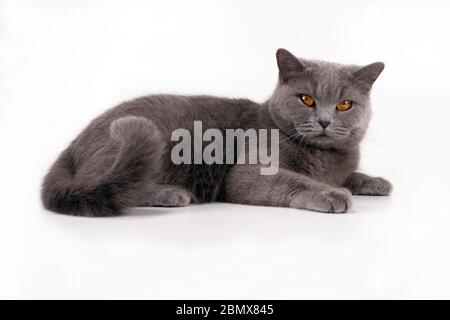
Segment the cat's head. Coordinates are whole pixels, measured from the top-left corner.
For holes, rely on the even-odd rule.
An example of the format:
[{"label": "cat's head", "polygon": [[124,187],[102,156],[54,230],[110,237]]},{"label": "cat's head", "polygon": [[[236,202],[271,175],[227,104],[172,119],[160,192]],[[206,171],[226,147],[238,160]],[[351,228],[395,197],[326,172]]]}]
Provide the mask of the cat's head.
[{"label": "cat's head", "polygon": [[284,49],[279,49],[276,54],[279,71],[279,82],[269,102],[270,114],[282,131],[299,141],[306,144],[321,147],[344,147],[358,144],[366,132],[371,115],[370,102],[369,98],[372,85],[384,68],[384,63],[378,62],[366,66],[344,65],[321,61],[299,59]]}]

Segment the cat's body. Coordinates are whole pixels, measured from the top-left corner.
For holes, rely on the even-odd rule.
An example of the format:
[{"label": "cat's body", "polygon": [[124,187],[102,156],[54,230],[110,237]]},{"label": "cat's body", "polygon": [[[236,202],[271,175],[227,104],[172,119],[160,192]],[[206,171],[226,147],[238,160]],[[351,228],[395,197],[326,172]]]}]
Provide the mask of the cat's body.
[{"label": "cat's body", "polygon": [[[155,95],[135,99],[110,110],[93,121],[72,143],[57,160],[44,180],[42,194],[44,205],[50,210],[74,215],[103,216],[117,215],[125,208],[137,206],[183,206],[193,202],[222,201],[256,205],[287,206],[329,212],[346,212],[350,206],[350,191],[355,194],[385,195],[390,193],[392,187],[385,179],[373,178],[354,172],[358,168],[359,154],[359,143],[365,132],[370,116],[368,97],[371,85],[381,70],[370,69],[365,76],[369,77],[369,85],[359,82],[361,89],[346,89],[350,81],[344,82],[340,87],[338,76],[346,77],[362,68],[350,67],[311,61],[301,62],[284,50],[279,50],[277,55],[280,72],[280,82],[271,99],[261,105],[246,99],[232,99],[203,96],[191,96]],[[261,175],[259,164],[174,164],[171,160],[171,151],[176,142],[170,141],[173,130],[184,128],[192,132],[194,121],[201,121],[204,129],[215,128],[224,133],[226,129],[236,128],[247,129],[280,129],[279,170],[276,175]],[[318,104],[333,105],[344,99],[352,98],[361,110],[353,110],[355,119],[333,118],[332,112]],[[309,108],[299,104],[298,95],[318,93],[319,89],[324,92],[317,99],[317,106]],[[317,74],[325,72],[326,80],[317,82]],[[344,95],[336,101],[335,92],[339,92]],[[318,134],[317,123],[324,129]],[[334,131],[325,131],[328,126]],[[296,114],[300,109],[304,114]]]}]

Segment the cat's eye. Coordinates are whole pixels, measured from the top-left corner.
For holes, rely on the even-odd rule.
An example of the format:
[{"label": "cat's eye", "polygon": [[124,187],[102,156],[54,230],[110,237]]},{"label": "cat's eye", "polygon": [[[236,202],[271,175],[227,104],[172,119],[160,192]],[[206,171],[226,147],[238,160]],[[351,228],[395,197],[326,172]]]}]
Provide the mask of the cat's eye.
[{"label": "cat's eye", "polygon": [[337,110],[341,111],[345,111],[349,110],[352,106],[353,102],[349,100],[345,100],[341,102],[340,102],[336,107]]},{"label": "cat's eye", "polygon": [[299,97],[300,101],[306,106],[309,107],[313,107],[315,103],[314,99],[311,96],[302,94]]}]

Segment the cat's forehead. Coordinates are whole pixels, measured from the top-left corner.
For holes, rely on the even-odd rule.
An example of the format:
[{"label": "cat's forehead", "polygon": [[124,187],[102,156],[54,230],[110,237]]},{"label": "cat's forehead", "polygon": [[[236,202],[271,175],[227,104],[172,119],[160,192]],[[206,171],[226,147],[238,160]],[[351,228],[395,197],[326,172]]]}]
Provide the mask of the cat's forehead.
[{"label": "cat's forehead", "polygon": [[354,95],[359,93],[353,80],[353,72],[357,67],[353,65],[348,65],[318,60],[311,60],[299,59],[306,68],[304,75],[301,80],[300,83],[308,88],[310,92],[319,97],[327,98],[333,101],[338,98],[348,95]]},{"label": "cat's forehead", "polygon": [[345,79],[350,78],[352,74],[355,70],[357,66],[337,63],[320,60],[299,59],[306,68],[309,74],[318,78],[325,80]]}]

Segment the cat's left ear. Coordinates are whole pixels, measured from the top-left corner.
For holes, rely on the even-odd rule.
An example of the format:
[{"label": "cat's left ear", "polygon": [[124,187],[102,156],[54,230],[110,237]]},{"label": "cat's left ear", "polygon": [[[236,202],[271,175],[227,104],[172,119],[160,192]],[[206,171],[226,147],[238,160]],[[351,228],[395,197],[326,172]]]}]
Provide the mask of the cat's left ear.
[{"label": "cat's left ear", "polygon": [[376,80],[383,70],[385,66],[384,63],[380,62],[376,62],[360,68],[353,73],[353,76],[356,81],[362,85],[367,91],[370,90],[373,84]]}]

